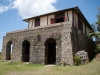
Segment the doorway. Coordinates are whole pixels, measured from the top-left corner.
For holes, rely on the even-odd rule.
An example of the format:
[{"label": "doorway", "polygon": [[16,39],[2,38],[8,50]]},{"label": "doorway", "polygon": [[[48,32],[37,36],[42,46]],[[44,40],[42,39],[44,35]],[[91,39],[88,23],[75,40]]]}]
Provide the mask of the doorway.
[{"label": "doorway", "polygon": [[45,45],[45,64],[55,64],[56,62],[56,43],[55,39],[51,38],[50,38],[46,40]]},{"label": "doorway", "polygon": [[11,41],[9,41],[6,46],[6,60],[11,60],[12,54],[12,49],[13,45]]},{"label": "doorway", "polygon": [[25,40],[22,44],[22,62],[29,62],[30,49],[30,42],[27,40]]}]

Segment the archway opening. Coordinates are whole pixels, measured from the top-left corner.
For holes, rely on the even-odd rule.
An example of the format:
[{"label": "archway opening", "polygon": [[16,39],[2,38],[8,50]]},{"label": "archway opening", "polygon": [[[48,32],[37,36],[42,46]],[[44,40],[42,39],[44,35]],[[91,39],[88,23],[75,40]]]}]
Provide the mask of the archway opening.
[{"label": "archway opening", "polygon": [[22,62],[29,62],[30,49],[30,42],[28,40],[24,40],[24,42],[22,44]]},{"label": "archway opening", "polygon": [[56,40],[52,38],[48,38],[50,39],[47,39],[44,45],[45,45],[45,64],[55,64],[56,62]]},{"label": "archway opening", "polygon": [[11,60],[12,56],[12,49],[13,45],[11,41],[9,41],[6,46],[6,60]]}]

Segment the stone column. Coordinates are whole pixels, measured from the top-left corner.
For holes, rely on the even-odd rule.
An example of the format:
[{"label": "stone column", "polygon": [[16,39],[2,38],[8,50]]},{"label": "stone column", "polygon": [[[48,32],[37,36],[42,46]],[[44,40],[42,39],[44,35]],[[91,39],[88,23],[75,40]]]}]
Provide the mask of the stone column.
[{"label": "stone column", "polygon": [[13,42],[12,55],[12,62],[22,62],[22,43],[23,39],[22,41],[21,37],[17,38],[13,38]]},{"label": "stone column", "polygon": [[73,52],[72,48],[71,35],[71,31],[72,23],[71,22],[67,22],[63,24],[62,37],[62,42],[61,46],[62,50],[62,63],[73,65]]}]

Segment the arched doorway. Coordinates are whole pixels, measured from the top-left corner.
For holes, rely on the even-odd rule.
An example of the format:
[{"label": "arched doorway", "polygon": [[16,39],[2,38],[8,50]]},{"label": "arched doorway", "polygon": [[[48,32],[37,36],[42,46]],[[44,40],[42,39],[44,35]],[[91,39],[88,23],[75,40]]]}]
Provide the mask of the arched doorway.
[{"label": "arched doorway", "polygon": [[6,46],[6,60],[11,60],[12,52],[12,47],[13,45],[11,41],[9,41]]},{"label": "arched doorway", "polygon": [[22,44],[22,62],[29,62],[30,49],[30,42],[28,40],[24,40],[24,42]]},{"label": "arched doorway", "polygon": [[50,39],[47,39],[44,45],[45,45],[45,64],[55,64],[56,62],[56,40],[52,38],[48,38]]}]

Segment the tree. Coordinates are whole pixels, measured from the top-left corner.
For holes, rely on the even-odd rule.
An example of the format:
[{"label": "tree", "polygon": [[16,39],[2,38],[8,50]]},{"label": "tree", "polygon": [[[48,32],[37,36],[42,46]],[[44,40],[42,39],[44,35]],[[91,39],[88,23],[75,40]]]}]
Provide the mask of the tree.
[{"label": "tree", "polygon": [[96,54],[100,53],[100,6],[98,9],[97,20],[98,21],[92,24],[91,25],[94,30],[94,32],[92,32],[88,35],[91,37],[94,36],[96,39],[96,43],[97,41],[96,45],[96,49],[95,50]]},{"label": "tree", "polygon": [[100,31],[100,6],[98,9],[97,20],[96,25],[97,23],[97,30]]},{"label": "tree", "polygon": [[100,6],[98,9],[97,17],[97,21],[95,23],[91,24],[91,25],[95,32],[98,31],[100,32]]}]

